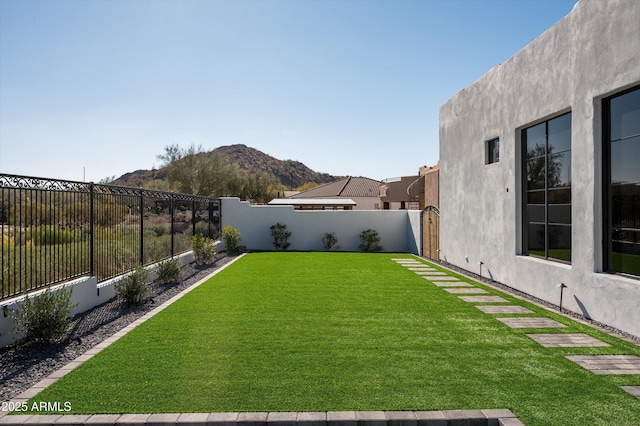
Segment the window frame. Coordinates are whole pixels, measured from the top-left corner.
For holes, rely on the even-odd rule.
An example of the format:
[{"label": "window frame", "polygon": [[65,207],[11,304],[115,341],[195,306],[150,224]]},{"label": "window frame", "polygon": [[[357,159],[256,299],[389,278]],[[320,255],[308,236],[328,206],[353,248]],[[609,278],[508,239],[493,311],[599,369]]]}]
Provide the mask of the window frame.
[{"label": "window frame", "polygon": [[612,117],[611,116],[611,101],[618,98],[640,90],[640,84],[629,88],[609,96],[605,97],[601,100],[602,137],[601,141],[602,145],[602,238],[602,261],[603,271],[609,273],[635,279],[640,279],[640,275],[636,275],[614,269],[613,254],[613,240],[612,236],[613,226],[613,215],[612,172],[613,168],[612,163],[611,142],[618,142],[626,138],[611,140]]},{"label": "window frame", "polygon": [[[522,239],[521,255],[571,265],[573,252],[573,240],[572,236],[573,222],[572,218],[573,202],[571,176],[569,176],[569,184],[564,186],[549,186],[548,174],[549,158],[569,153],[569,167],[571,167],[571,154],[573,147],[572,134],[571,130],[573,121],[572,111],[570,110],[545,119],[535,122],[519,129],[521,150],[520,158],[521,176],[521,192],[522,196],[521,207],[521,221],[522,225],[520,234]],[[542,124],[544,125],[544,154],[536,157],[544,158],[544,182],[542,188],[533,189],[529,188],[527,163],[532,159],[528,157],[527,141],[527,131]],[[544,202],[535,204],[541,207],[544,214],[544,222],[534,221],[534,225],[542,225],[544,229],[544,255],[530,252],[529,243],[529,234],[532,223],[530,219],[529,205],[529,194],[538,193],[543,195]],[[568,115],[570,120],[569,129],[570,143],[568,151],[549,152],[549,122]],[[569,260],[550,256],[550,227],[568,228],[570,241]],[[569,205],[569,223],[550,222],[550,207]],[[556,203],[550,202],[549,194],[559,194],[562,189],[568,189],[569,203]]]},{"label": "window frame", "polygon": [[[501,138],[498,137],[485,141],[485,165],[488,165],[498,163],[500,160],[500,139]],[[495,148],[497,144],[497,149]]]}]

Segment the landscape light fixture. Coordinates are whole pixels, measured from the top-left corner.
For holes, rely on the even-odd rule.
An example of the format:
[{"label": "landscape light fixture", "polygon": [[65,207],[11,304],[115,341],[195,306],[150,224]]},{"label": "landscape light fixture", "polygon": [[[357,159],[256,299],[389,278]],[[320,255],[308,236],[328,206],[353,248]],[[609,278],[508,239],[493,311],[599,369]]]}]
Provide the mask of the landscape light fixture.
[{"label": "landscape light fixture", "polygon": [[568,288],[567,287],[564,283],[560,283],[557,287],[561,288],[560,289],[560,301],[559,308],[560,312],[562,312],[562,308],[563,292],[564,288]]},{"label": "landscape light fixture", "polygon": [[478,263],[480,270],[480,277],[482,277],[482,267],[484,263],[485,262],[482,261],[478,262]]}]

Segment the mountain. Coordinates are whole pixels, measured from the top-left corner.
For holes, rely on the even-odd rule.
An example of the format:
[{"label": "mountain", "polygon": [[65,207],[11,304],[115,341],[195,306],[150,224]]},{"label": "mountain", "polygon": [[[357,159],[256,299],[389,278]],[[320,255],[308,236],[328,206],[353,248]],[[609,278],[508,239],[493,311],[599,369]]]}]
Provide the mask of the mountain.
[{"label": "mountain", "polygon": [[[273,175],[285,186],[291,189],[295,189],[304,184],[310,182],[321,184],[333,182],[344,177],[336,176],[325,173],[320,173],[312,170],[299,161],[289,160],[279,160],[254,148],[241,144],[222,146],[202,155],[211,155],[218,153],[227,158],[230,163],[234,164],[239,168],[248,172],[259,171]],[[158,189],[158,182],[166,181],[166,175],[163,170],[139,170],[124,174],[112,183],[118,185],[140,187],[145,187],[154,180],[154,187]]]},{"label": "mountain", "polygon": [[271,174],[278,178],[283,185],[291,189],[295,189],[304,184],[310,182],[314,182],[318,184],[330,183],[341,178],[325,173],[320,173],[312,170],[302,163],[298,161],[288,160],[280,160],[273,157],[258,150],[242,144],[218,147],[211,153],[219,153],[226,157],[230,162],[236,164],[240,169],[248,171],[260,171]]}]

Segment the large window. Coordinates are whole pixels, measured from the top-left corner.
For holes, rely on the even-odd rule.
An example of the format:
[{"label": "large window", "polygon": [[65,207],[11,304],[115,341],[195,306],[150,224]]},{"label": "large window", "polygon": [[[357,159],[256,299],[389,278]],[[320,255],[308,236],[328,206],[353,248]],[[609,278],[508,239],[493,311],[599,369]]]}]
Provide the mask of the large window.
[{"label": "large window", "polygon": [[543,257],[567,262],[571,262],[571,113],[563,115],[522,130],[523,160],[523,254]]},{"label": "large window", "polygon": [[603,106],[604,178],[604,201],[603,205],[604,219],[604,262],[606,271],[640,276],[640,86],[631,90],[604,100]]}]

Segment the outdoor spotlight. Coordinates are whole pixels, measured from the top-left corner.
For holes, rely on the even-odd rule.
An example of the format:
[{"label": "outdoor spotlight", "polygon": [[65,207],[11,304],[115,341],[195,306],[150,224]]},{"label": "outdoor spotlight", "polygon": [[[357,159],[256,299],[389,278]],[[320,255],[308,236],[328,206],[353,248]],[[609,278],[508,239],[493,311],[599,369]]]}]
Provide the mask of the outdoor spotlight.
[{"label": "outdoor spotlight", "polygon": [[563,292],[564,288],[568,288],[567,287],[564,283],[560,283],[557,287],[561,288],[559,309],[562,313],[562,306]]}]

